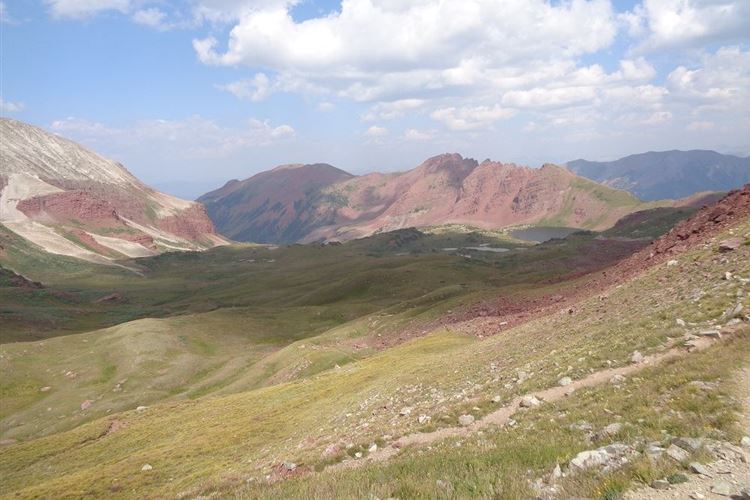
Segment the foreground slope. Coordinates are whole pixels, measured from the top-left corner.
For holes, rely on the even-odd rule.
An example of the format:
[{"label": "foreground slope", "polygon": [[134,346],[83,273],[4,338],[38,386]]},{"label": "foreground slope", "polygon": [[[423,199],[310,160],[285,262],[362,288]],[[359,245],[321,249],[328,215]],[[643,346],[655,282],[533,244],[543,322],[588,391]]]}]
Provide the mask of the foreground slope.
[{"label": "foreground slope", "polygon": [[704,150],[674,151],[652,152],[633,155],[609,162],[595,162],[582,159],[568,162],[567,167],[577,174],[612,187],[629,191],[643,200],[673,199],[682,198],[705,191],[727,191],[750,181],[750,157],[741,157]]},{"label": "foreground slope", "polygon": [[299,241],[346,240],[397,229],[452,224],[463,224],[485,229],[494,229],[523,224],[547,225],[591,229],[605,229],[626,214],[654,206],[645,204],[626,192],[606,187],[577,176],[562,167],[547,165],[537,169],[489,161],[479,162],[454,154],[444,154],[429,159],[409,172],[388,174],[376,173],[354,177],[328,165],[285,166],[263,173],[241,182],[233,182],[198,199],[206,204],[208,212],[223,234],[242,241],[291,243]]},{"label": "foreground slope", "polygon": [[154,255],[165,250],[193,250],[211,247],[224,241],[215,234],[212,224],[201,205],[176,198],[154,190],[143,184],[122,166],[64,138],[48,133],[37,127],[2,117],[0,126],[0,224],[49,252],[81,258],[95,262],[106,263],[116,259]]},{"label": "foreground slope", "polygon": [[[561,493],[595,496],[621,491],[633,478],[647,479],[673,473],[680,465],[670,460],[651,462],[640,453],[653,441],[668,446],[673,437],[690,436],[737,442],[739,438],[729,384],[735,367],[747,364],[750,351],[746,324],[734,312],[749,307],[746,288],[750,274],[750,186],[716,207],[703,210],[649,248],[613,268],[580,279],[586,291],[562,307],[552,307],[509,328],[497,325],[495,331],[476,336],[474,327],[488,318],[481,316],[433,328],[414,340],[387,348],[368,357],[284,383],[225,396],[171,402],[136,411],[113,414],[71,430],[5,447],[0,458],[1,494],[24,496],[195,496],[216,493],[276,498],[294,496],[308,497],[486,495],[523,499],[533,494],[534,479],[548,476],[557,462],[564,466],[580,451],[618,442],[631,458],[627,467],[570,474],[559,486]],[[495,414],[527,393],[547,394],[565,376],[579,389],[566,400],[551,400],[534,410],[514,410],[513,421],[501,418],[481,429],[470,424],[457,435],[457,424]],[[627,367],[625,381],[599,387],[577,383],[593,375]],[[714,328],[724,330],[722,341],[704,353],[688,353],[681,345],[709,346],[697,333]],[[630,369],[636,351],[654,363]],[[724,252],[718,242],[731,236],[740,240]],[[621,427],[604,432],[604,427],[619,420]],[[374,327],[375,317],[358,329]]]}]

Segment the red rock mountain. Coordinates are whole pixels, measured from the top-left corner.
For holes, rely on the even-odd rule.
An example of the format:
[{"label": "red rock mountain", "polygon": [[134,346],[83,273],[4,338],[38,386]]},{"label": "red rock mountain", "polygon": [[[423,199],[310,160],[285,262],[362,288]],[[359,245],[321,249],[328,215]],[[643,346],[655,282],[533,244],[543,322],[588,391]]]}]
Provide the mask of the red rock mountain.
[{"label": "red rock mountain", "polygon": [[33,126],[9,119],[0,119],[0,224],[49,252],[72,256],[102,263],[110,263],[121,258],[146,256],[169,250],[194,250],[207,248],[226,242],[216,232],[202,205],[179,199],[151,189],[136,178],[121,165],[103,157],[73,142]]},{"label": "red rock mountain", "polygon": [[538,169],[484,160],[482,164],[457,154],[444,154],[429,159],[414,169],[403,173],[375,173],[362,176],[353,176],[331,166],[322,164],[286,166],[258,174],[244,181],[234,181],[200,198],[220,233],[237,240],[281,243],[351,239],[394,229],[451,224],[463,224],[489,229],[528,224],[598,229],[608,228],[624,215],[658,205],[643,203],[629,193],[604,186],[577,176],[563,167],[548,164]]}]

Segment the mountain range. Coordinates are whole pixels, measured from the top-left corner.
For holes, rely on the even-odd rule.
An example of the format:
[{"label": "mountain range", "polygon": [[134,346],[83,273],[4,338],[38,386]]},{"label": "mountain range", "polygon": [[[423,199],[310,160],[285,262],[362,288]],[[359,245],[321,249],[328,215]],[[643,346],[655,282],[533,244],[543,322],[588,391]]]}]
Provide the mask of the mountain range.
[{"label": "mountain range", "polygon": [[455,154],[443,154],[431,158],[409,171],[398,173],[377,173],[355,176],[327,164],[301,165],[285,165],[241,181],[233,181],[199,198],[219,232],[234,240],[273,243],[285,243],[351,239],[402,228],[460,224],[486,229],[494,229],[517,225],[542,225],[605,230],[626,214],[671,202],[646,204],[627,192],[602,185],[575,175],[568,169],[548,163],[538,169],[486,160],[481,162]]},{"label": "mountain range", "polygon": [[744,184],[750,182],[750,157],[741,157],[704,150],[695,150],[685,151],[674,150],[661,152],[650,152],[631,155],[614,161],[604,162],[597,162],[580,159],[566,163],[568,168],[579,175],[615,188],[627,190],[643,200],[675,199],[685,197],[701,191],[728,191]]},{"label": "mountain range", "polygon": [[18,235],[50,252],[106,264],[120,259],[150,256],[167,250],[201,250],[225,243],[224,239],[217,234],[202,205],[174,197],[154,190],[142,183],[120,164],[105,158],[71,141],[22,122],[3,118],[0,125],[0,223]]}]

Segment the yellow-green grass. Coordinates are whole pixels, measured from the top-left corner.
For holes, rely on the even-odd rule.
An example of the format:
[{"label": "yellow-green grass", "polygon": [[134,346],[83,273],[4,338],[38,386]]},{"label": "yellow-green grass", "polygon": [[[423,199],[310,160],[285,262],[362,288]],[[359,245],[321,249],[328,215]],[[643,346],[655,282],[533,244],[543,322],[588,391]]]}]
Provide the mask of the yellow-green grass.
[{"label": "yellow-green grass", "polygon": [[[241,498],[466,498],[470,497],[514,499],[532,498],[536,495],[533,484],[538,478],[547,481],[553,468],[558,464],[563,466],[579,452],[616,442],[628,444],[640,454],[649,442],[667,447],[673,437],[703,437],[737,443],[742,433],[736,422],[736,412],[742,409],[732,379],[739,367],[750,364],[750,329],[706,351],[645,369],[623,384],[606,384],[577,392],[566,399],[515,415],[516,425],[512,427],[489,428],[466,438],[450,438],[425,446],[408,448],[386,463],[376,463],[352,470],[329,471],[269,484],[260,475],[237,476],[234,482],[206,484],[200,493],[216,492]],[[616,498],[627,488],[680,473],[689,474],[683,465],[666,458],[654,461],[637,454],[623,468],[606,472],[595,470],[571,475],[555,483],[560,498]],[[614,422],[624,424],[619,433],[609,436],[603,435],[600,430]],[[585,422],[600,436],[590,440],[579,425]],[[691,381],[700,381],[714,388],[707,390],[691,385]],[[701,461],[711,457],[699,451],[691,459]]]},{"label": "yellow-green grass", "polygon": [[[360,446],[415,431],[455,425],[457,415],[469,411],[478,417],[498,406],[490,401],[495,394],[505,403],[515,395],[552,385],[563,375],[580,378],[594,370],[626,364],[635,349],[647,354],[663,349],[669,337],[679,337],[685,332],[674,323],[677,317],[706,326],[739,300],[749,306],[740,281],[721,279],[727,270],[744,277],[750,275],[750,247],[745,246],[727,256],[718,254],[714,244],[680,256],[681,266],[658,266],[636,279],[609,291],[606,297],[595,296],[577,305],[573,315],[564,310],[535,320],[482,341],[441,329],[427,336],[331,370],[288,382],[237,394],[161,404],[142,412],[121,413],[64,432],[4,448],[0,463],[3,494],[55,496],[64,495],[167,496],[181,492],[218,489],[249,477],[262,479],[284,460],[314,467],[326,461],[320,455],[332,442]],[[581,449],[581,442],[569,442],[562,432],[558,440],[544,431],[547,447],[527,446],[528,452],[518,453],[523,467],[542,465]],[[516,492],[520,486],[496,472],[500,486]],[[123,426],[114,433],[103,435],[115,418]],[[531,376],[521,384],[513,383],[519,369]],[[428,426],[417,423],[419,413],[433,417]],[[398,416],[402,406],[413,407],[410,417]],[[139,470],[146,462],[154,467],[149,473]],[[697,290],[706,293],[701,300],[693,301]],[[738,344],[732,353],[746,352]],[[403,496],[418,495],[405,488]],[[581,411],[599,411],[598,405]],[[747,225],[737,230],[747,234]]]}]

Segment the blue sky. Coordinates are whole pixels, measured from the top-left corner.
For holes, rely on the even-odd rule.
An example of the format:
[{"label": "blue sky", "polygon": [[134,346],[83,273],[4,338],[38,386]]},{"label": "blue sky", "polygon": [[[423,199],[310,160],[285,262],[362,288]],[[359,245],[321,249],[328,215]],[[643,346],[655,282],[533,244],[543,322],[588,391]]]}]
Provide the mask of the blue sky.
[{"label": "blue sky", "polygon": [[120,161],[146,182],[184,197],[194,197],[233,178],[243,178],[282,163],[327,162],[355,173],[408,169],[434,154],[456,151],[470,157],[533,165],[579,158],[608,159],[648,150],[706,148],[743,155],[750,153],[750,2],[718,0],[570,1],[516,0],[467,0],[463,1],[401,0],[293,1],[279,0],[5,0],[1,3],[1,115],[26,121],[78,141]]}]

